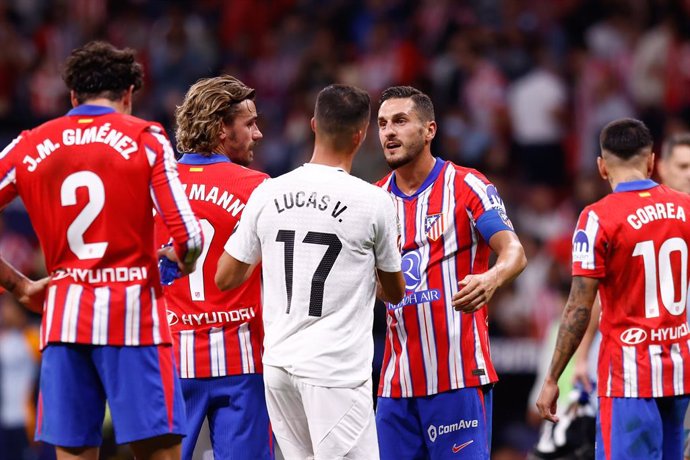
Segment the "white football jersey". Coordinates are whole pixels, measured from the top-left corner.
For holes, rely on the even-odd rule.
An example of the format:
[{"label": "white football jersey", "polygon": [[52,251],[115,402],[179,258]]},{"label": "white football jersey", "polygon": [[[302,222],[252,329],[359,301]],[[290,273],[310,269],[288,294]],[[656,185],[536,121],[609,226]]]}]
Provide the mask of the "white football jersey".
[{"label": "white football jersey", "polygon": [[265,330],[263,364],[279,367],[316,385],[339,387],[355,387],[370,378],[373,355],[372,329],[376,282],[375,268],[388,272],[401,271],[401,259],[397,245],[399,233],[393,202],[385,191],[350,175],[343,169],[308,163],[291,172],[263,183],[251,195],[237,229],[227,242],[225,250],[236,259],[251,264],[262,259],[264,299],[263,312]]}]

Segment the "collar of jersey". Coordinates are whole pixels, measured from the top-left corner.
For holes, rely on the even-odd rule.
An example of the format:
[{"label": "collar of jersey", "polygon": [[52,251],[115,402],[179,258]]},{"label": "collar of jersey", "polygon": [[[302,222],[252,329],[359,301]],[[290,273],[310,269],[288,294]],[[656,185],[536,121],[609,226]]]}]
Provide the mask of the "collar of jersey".
[{"label": "collar of jersey", "polygon": [[343,168],[321,164],[315,163],[304,163],[302,166],[310,167],[325,168],[333,169],[337,171],[343,172],[347,173],[346,172]]},{"label": "collar of jersey", "polygon": [[180,159],[177,163],[192,165],[202,165],[220,163],[226,162],[231,164],[231,160],[227,157],[221,154],[213,153],[209,156],[205,156],[197,153],[185,153]]},{"label": "collar of jersey", "polygon": [[621,192],[635,191],[642,190],[647,190],[652,188],[658,185],[656,182],[650,179],[645,179],[643,180],[638,180],[619,183],[614,190],[614,193]]},{"label": "collar of jersey", "polygon": [[116,112],[114,108],[105,106],[84,104],[85,105],[80,105],[70,110],[67,114],[69,116],[77,115],[80,116],[92,116],[103,115]]},{"label": "collar of jersey", "polygon": [[421,185],[414,194],[408,195],[401,191],[398,187],[395,180],[395,172],[393,172],[391,180],[391,191],[397,196],[401,198],[408,199],[414,198],[429,187],[438,177],[445,163],[445,161],[438,158],[434,159],[436,162],[430,173]]}]

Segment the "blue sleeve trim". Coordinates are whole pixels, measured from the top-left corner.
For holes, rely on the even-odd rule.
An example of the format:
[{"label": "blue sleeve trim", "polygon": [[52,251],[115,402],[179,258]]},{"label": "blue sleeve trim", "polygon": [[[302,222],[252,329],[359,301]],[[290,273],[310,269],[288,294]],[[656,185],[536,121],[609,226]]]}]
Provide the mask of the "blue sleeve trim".
[{"label": "blue sleeve trim", "polygon": [[486,242],[488,243],[491,237],[496,233],[500,231],[507,230],[513,232],[514,231],[503,219],[500,215],[498,210],[494,208],[483,213],[476,222],[476,227]]}]

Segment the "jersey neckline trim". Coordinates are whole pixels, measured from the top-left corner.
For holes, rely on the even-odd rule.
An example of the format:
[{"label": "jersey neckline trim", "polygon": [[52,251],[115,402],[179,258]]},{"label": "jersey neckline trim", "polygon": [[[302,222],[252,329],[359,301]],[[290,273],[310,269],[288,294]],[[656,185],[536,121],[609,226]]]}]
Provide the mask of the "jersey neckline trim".
[{"label": "jersey neckline trim", "polygon": [[115,113],[115,109],[111,107],[104,106],[98,105],[84,104],[76,107],[70,110],[67,114],[67,116],[84,116],[82,115],[91,116],[104,115],[106,114]]},{"label": "jersey neckline trim", "polygon": [[404,199],[412,199],[416,197],[434,183],[438,177],[445,163],[445,161],[435,157],[436,162],[430,173],[419,188],[412,195],[408,195],[401,191],[398,187],[395,180],[395,172],[392,173],[391,182],[391,192],[397,196]]},{"label": "jersey neckline trim", "polygon": [[182,164],[197,165],[203,165],[219,163],[232,163],[232,161],[227,157],[221,154],[213,153],[209,156],[205,156],[197,153],[186,153],[179,159],[178,163]]},{"label": "jersey neckline trim", "polygon": [[614,189],[614,193],[633,191],[646,190],[650,189],[658,185],[656,182],[650,179],[645,179],[643,180],[637,180],[619,183]]},{"label": "jersey neckline trim", "polygon": [[348,174],[343,168],[339,167],[315,163],[305,163],[301,166],[305,167],[309,167],[326,168],[342,172]]}]

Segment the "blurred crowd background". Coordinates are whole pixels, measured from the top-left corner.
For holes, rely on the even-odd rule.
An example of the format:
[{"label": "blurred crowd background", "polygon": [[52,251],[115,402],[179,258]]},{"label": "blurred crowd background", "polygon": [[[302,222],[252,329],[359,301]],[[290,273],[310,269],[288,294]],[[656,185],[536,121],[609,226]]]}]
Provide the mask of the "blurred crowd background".
[{"label": "blurred crowd background", "polygon": [[[688,129],[690,122],[690,0],[177,0],[0,0],[0,149],[22,131],[69,110],[68,95],[60,76],[61,64],[72,49],[92,39],[104,39],[120,47],[135,48],[146,72],[145,86],[135,99],[134,115],[163,122],[174,142],[173,113],[189,86],[199,78],[228,72],[256,89],[263,139],[256,150],[254,167],[275,176],[308,161],[313,143],[309,123],[316,94],[325,86],[338,81],[366,88],[375,102],[384,88],[398,84],[412,85],[430,94],[435,105],[439,130],[431,148],[436,156],[479,169],[497,185],[528,256],[529,266],[514,284],[498,291],[490,306],[492,352],[501,380],[495,389],[493,458],[501,460],[522,459],[537,438],[538,423],[528,396],[534,381],[543,339],[559,315],[569,288],[570,238],[579,211],[609,190],[596,173],[599,128],[616,117],[635,116],[649,124],[658,146],[666,135]],[[31,426],[38,358],[35,337],[38,319],[27,315],[6,295],[0,299],[0,460],[3,444]],[[14,202],[0,214],[0,253],[22,271],[38,278],[44,271],[39,247],[21,203]],[[374,121],[365,145],[355,161],[353,174],[372,182],[387,173]],[[383,351],[384,311],[380,307],[375,329],[378,353]],[[105,445],[102,458],[129,458],[111,445]],[[49,458],[42,446],[31,446],[26,459]]]}]

